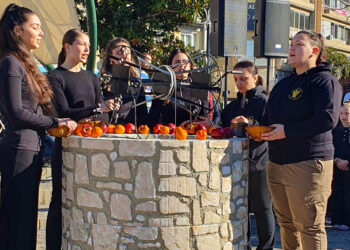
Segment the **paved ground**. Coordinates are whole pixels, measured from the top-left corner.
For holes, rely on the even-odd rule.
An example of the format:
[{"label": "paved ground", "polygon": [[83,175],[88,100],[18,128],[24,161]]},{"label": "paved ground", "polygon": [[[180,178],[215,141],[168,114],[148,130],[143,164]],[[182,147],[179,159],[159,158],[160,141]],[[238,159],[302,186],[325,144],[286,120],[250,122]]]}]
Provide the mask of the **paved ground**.
[{"label": "paved ground", "polygon": [[[350,250],[350,231],[337,231],[333,230],[329,225],[325,228],[327,229],[328,239],[328,245],[329,245],[328,249],[333,250]],[[257,247],[258,243],[255,221],[252,215],[252,235],[251,239],[253,247]],[[282,249],[281,241],[280,238],[280,230],[278,225],[276,225],[277,235],[274,249]]]}]

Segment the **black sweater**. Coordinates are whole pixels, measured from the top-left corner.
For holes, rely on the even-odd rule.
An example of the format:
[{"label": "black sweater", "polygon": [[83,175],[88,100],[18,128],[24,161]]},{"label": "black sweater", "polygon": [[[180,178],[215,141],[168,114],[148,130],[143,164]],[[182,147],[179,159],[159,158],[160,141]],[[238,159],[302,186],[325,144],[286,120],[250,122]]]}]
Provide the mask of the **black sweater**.
[{"label": "black sweater", "polygon": [[339,158],[344,160],[348,160],[350,163],[350,128],[344,128],[344,126],[340,123],[333,131],[333,142],[335,149],[334,159],[335,158]]},{"label": "black sweater", "polygon": [[[68,117],[76,121],[95,115],[94,114],[93,110],[97,108],[103,101],[100,84],[98,78],[91,72],[83,70],[76,72],[70,71],[62,67],[59,67],[53,71],[49,72],[49,77],[55,97],[55,106],[59,117]],[[103,114],[98,116],[97,120],[108,120],[108,114]]]},{"label": "black sweater", "polygon": [[273,162],[279,164],[286,164],[315,159],[328,160],[333,159],[334,150],[331,131],[336,125],[338,121],[342,96],[342,90],[338,81],[331,73],[331,66],[327,63],[322,63],[317,66],[300,75],[294,74],[278,82],[271,92],[266,108],[264,123],[268,125],[275,124],[283,124],[286,136],[286,138],[269,142],[269,159]]},{"label": "black sweater", "polygon": [[[151,129],[155,124],[160,123],[165,125],[169,123],[175,123],[175,98],[170,99],[165,101],[159,99],[152,101],[152,105],[150,111],[150,122],[149,122]],[[191,118],[195,120],[199,116],[204,115],[209,112],[207,112],[202,108],[196,105],[192,105],[187,102],[177,99],[176,112],[176,125],[178,126],[185,121],[190,120],[190,112],[187,110],[191,110],[194,115]],[[182,89],[182,97],[186,99],[201,105],[205,107],[209,107],[209,102],[201,100],[196,98],[190,97],[190,89]]]},{"label": "black sweater", "polygon": [[0,70],[0,109],[4,119],[6,129],[5,134],[1,142],[19,149],[25,149],[35,151],[39,151],[43,143],[45,135],[45,129],[56,127],[58,123],[56,119],[43,115],[42,109],[36,96],[30,91],[25,69],[16,57],[9,55],[2,60]]},{"label": "black sweater", "polygon": [[[265,107],[267,101],[267,97],[265,94],[262,86],[257,86],[257,87],[246,92],[246,103],[243,110],[240,105],[243,95],[240,93],[237,94],[237,98],[228,104],[225,108],[222,113],[222,121],[223,127],[230,127],[230,121],[237,116],[244,116],[248,118],[252,118],[254,120],[258,123],[260,123],[262,118]],[[249,140],[249,161],[250,171],[261,170],[265,169],[267,167],[268,159],[268,148],[267,142],[258,142],[253,140]]]}]

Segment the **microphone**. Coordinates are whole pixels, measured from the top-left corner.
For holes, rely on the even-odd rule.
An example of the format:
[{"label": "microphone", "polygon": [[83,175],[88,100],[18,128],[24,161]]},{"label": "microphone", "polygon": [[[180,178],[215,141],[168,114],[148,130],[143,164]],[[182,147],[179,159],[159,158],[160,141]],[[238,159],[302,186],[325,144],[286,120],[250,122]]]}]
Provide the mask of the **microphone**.
[{"label": "microphone", "polygon": [[113,59],[118,60],[120,64],[124,64],[125,60],[122,58],[117,57],[110,54],[107,56]]}]

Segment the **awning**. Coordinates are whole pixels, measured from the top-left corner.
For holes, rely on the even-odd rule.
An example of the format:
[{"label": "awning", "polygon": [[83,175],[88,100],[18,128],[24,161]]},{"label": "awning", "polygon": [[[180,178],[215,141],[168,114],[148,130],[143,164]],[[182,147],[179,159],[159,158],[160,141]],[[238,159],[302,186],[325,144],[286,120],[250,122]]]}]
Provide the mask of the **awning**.
[{"label": "awning", "polygon": [[62,46],[61,44],[64,33],[68,30],[74,28],[79,28],[80,26],[76,11],[74,0],[0,0],[0,11],[2,15],[5,8],[11,3],[15,3],[33,10],[39,17],[41,21],[44,34],[43,42],[41,42],[40,48],[34,51],[36,58],[45,64],[57,64],[58,54],[61,50]]}]

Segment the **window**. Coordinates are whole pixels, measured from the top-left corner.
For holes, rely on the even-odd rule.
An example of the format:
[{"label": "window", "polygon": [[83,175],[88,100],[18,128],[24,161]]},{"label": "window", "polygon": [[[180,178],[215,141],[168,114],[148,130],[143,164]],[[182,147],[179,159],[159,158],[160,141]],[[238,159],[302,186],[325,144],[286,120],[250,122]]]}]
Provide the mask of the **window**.
[{"label": "window", "polygon": [[[322,34],[327,37],[326,38],[330,39],[330,37],[343,41],[345,41],[348,43],[349,38],[348,34],[348,30],[350,30],[344,27],[344,26],[329,22],[325,21],[323,21],[322,24]],[[329,23],[330,25],[330,33],[329,30]]]},{"label": "window", "polygon": [[310,19],[309,15],[302,13],[301,13],[291,10],[290,15],[290,26],[298,29],[305,30],[309,29],[310,27]]},{"label": "window", "polygon": [[182,33],[181,36],[181,40],[184,42],[185,46],[191,46],[195,48],[195,49],[199,49],[199,46],[198,33],[195,31],[191,33]]}]

